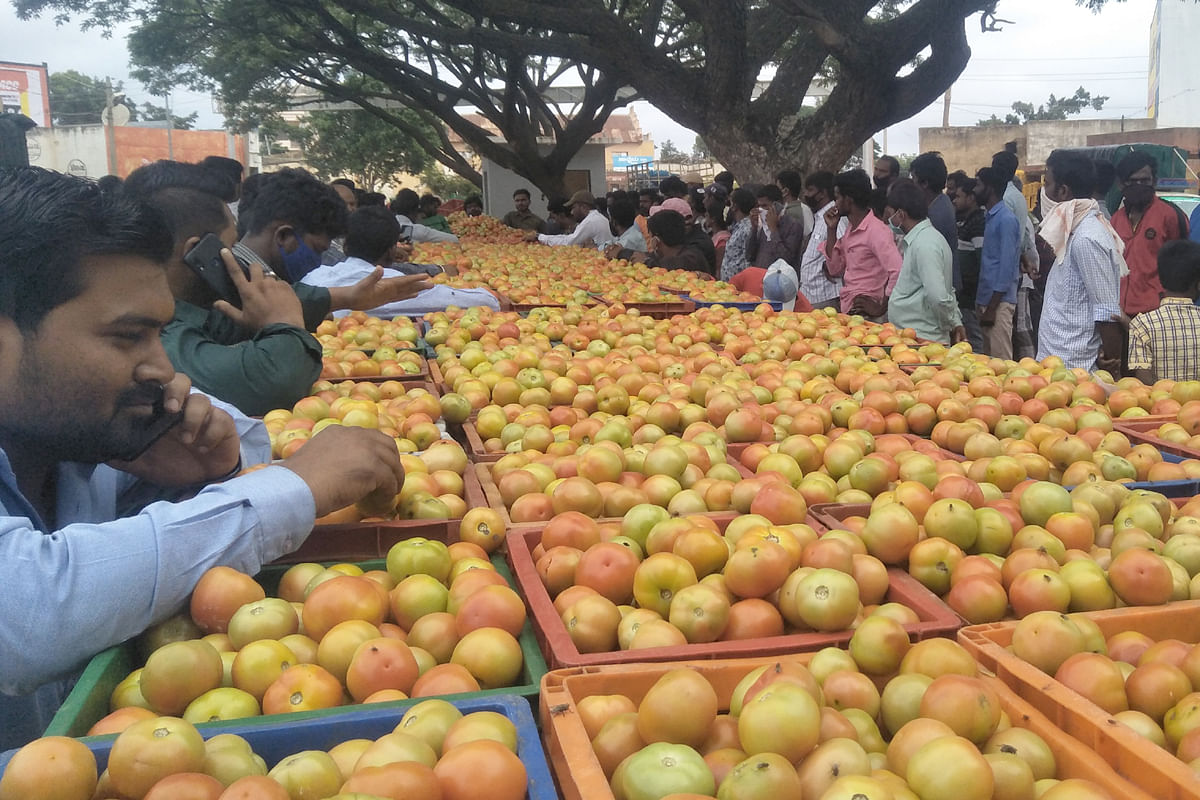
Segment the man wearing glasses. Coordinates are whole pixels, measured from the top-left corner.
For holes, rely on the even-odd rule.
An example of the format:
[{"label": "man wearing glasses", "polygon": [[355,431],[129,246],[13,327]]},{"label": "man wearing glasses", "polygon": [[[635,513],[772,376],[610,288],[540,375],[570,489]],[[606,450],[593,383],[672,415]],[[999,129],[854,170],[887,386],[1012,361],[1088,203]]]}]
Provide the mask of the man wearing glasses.
[{"label": "man wearing glasses", "polygon": [[1125,244],[1124,256],[1130,272],[1121,282],[1120,303],[1123,312],[1130,317],[1158,308],[1163,292],[1157,269],[1157,256],[1164,242],[1188,237],[1187,221],[1176,207],[1158,198],[1155,193],[1157,178],[1157,163],[1149,153],[1134,151],[1117,163],[1116,172],[1125,203],[1112,217],[1112,225]]}]

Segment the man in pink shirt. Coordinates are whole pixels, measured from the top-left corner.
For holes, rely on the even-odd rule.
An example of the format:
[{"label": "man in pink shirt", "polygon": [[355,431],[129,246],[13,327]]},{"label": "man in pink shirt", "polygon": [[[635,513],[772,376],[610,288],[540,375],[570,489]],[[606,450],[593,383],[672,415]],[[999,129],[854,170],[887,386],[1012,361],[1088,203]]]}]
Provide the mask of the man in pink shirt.
[{"label": "man in pink shirt", "polygon": [[[826,257],[826,271],[830,278],[842,278],[843,287],[840,297],[840,308],[843,313],[861,314],[875,321],[885,321],[887,314],[887,299],[896,284],[903,260],[890,227],[870,212],[871,186],[869,176],[861,169],[853,169],[838,175],[834,182],[834,205],[823,215],[828,231],[821,250]],[[849,227],[841,238],[836,237],[841,217],[848,217]]]}]

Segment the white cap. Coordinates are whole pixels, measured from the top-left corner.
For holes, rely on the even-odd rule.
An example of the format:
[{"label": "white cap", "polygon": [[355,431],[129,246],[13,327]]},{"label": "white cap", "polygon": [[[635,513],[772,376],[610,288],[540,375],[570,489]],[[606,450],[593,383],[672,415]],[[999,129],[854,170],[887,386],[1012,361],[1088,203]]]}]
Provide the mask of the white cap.
[{"label": "white cap", "polygon": [[784,310],[794,310],[799,288],[796,272],[792,266],[782,259],[778,259],[769,266],[763,281],[763,296],[765,300],[773,302],[781,302]]}]

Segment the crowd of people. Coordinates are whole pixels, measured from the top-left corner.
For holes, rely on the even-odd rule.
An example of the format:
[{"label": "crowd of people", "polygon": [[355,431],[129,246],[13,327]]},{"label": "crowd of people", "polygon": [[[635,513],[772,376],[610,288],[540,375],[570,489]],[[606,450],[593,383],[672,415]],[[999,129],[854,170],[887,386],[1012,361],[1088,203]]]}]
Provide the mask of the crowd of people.
[{"label": "crowd of people", "polygon": [[[762,296],[768,270],[788,279],[768,282],[770,299],[788,302],[788,308],[830,308],[911,329],[924,339],[946,343],[969,342],[974,351],[1005,359],[1057,355],[1068,366],[1153,378],[1200,379],[1199,315],[1193,281],[1200,280],[1200,234],[1178,208],[1156,195],[1157,163],[1151,155],[1135,150],[1114,166],[1063,149],[1050,155],[1033,213],[1021,188],[1016,154],[1005,149],[971,176],[965,171],[950,173],[940,153],[923,153],[912,160],[904,177],[898,159],[886,155],[877,160],[872,176],[857,168],[840,173],[781,170],[770,184],[738,186],[732,173],[722,171],[706,187],[697,176],[667,176],[656,190],[612,191],[600,199],[585,191],[548,201],[549,222],[530,212],[530,192],[519,188],[504,223],[525,230],[528,242],[601,248],[607,255],[671,269],[684,269],[726,281]],[[1113,214],[1106,201],[1115,181],[1122,199]]]}]

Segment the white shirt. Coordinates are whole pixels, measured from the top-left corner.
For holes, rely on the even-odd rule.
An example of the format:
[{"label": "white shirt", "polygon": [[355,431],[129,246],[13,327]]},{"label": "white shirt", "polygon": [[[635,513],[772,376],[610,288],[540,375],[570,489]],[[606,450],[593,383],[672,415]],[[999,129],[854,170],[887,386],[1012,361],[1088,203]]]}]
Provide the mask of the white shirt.
[{"label": "white shirt", "polygon": [[[443,285],[436,285],[431,288],[420,292],[416,297],[391,303],[368,311],[369,315],[387,319],[399,316],[418,316],[425,313],[443,310],[452,305],[462,307],[484,306],[499,311],[499,302],[494,295],[484,289],[458,289]],[[335,265],[318,267],[303,277],[301,282],[309,285],[325,287],[337,287],[353,285],[374,272],[376,266],[365,260],[351,257]],[[384,278],[399,277],[405,274],[390,268],[384,268]],[[349,310],[333,311],[335,318],[349,315]]]},{"label": "white shirt", "polygon": [[1120,275],[1111,235],[1102,226],[1098,212],[1093,212],[1084,218],[1071,233],[1062,262],[1055,265],[1047,278],[1043,308],[1038,332],[1039,360],[1051,355],[1059,355],[1067,368],[1095,369],[1102,339],[1094,326],[1099,322],[1110,322],[1113,316],[1120,313],[1119,296]]},{"label": "white shirt", "polygon": [[588,247],[598,247],[612,241],[614,237],[611,232],[608,219],[597,210],[591,209],[588,214],[576,227],[573,233],[560,235],[538,234],[538,241],[544,244],[554,246],[561,246],[566,245]]},{"label": "white shirt", "polygon": [[[835,203],[831,201],[814,214],[814,219],[820,222],[815,225],[807,246],[802,256],[799,274],[799,284],[801,293],[814,305],[839,299],[842,288],[842,279],[829,279],[824,272],[826,258],[822,250],[827,234],[827,227],[824,220],[824,215]],[[839,238],[844,235],[849,226],[849,218],[841,217],[836,231]]]},{"label": "white shirt", "polygon": [[397,221],[403,226],[411,226],[412,242],[446,242],[459,243],[457,235],[436,230],[419,223],[415,223],[405,215],[395,214]]}]

